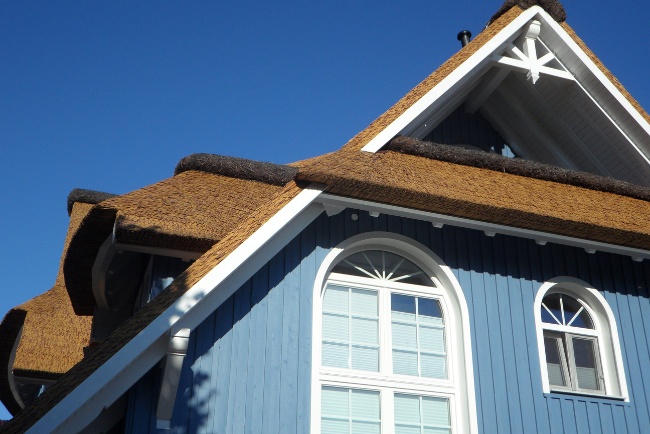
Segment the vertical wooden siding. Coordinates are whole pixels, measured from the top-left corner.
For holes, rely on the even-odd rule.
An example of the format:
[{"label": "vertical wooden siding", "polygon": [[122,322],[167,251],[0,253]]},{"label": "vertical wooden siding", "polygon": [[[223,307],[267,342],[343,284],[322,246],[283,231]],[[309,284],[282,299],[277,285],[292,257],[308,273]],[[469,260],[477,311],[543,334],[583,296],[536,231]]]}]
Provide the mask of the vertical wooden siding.
[{"label": "vertical wooden siding", "polygon": [[[479,429],[481,433],[650,433],[649,397],[650,393],[650,304],[649,300],[650,266],[647,261],[636,263],[627,258],[603,253],[587,254],[584,250],[550,244],[541,247],[532,241],[505,236],[486,237],[482,232],[451,227],[437,229],[424,222],[384,215],[374,218],[363,212],[348,210],[331,218],[322,215],[276,256],[192,333],[172,420],[172,433],[308,433],[310,417],[312,292],[316,271],[329,250],[350,236],[369,231],[390,231],[413,238],[437,253],[453,271],[465,293],[469,309]],[[614,312],[618,325],[631,402],[557,394],[543,395],[533,312],[535,294],[543,282],[556,276],[572,276],[588,282],[601,291]],[[129,393],[127,432],[140,433],[155,432],[155,410],[159,380],[159,368],[153,368]],[[358,214],[358,220],[352,220],[351,213]]]}]

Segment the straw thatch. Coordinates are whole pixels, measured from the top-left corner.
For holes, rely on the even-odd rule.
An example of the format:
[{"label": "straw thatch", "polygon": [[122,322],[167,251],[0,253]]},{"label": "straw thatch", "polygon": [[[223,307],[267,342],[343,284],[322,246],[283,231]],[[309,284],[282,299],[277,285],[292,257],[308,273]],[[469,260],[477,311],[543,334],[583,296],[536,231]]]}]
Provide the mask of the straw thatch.
[{"label": "straw thatch", "polygon": [[190,170],[194,170],[237,178],[259,181],[269,184],[280,186],[284,186],[294,178],[296,172],[295,168],[288,166],[264,162],[260,162],[241,158],[201,153],[197,153],[183,158],[178,164],[175,170],[175,175]]},{"label": "straw thatch", "polygon": [[497,154],[422,141],[402,136],[398,136],[390,141],[383,149],[419,156],[442,161],[492,170],[543,180],[552,181],[635,198],[650,201],[650,188],[643,187],[623,181],[579,171],[569,170],[546,164],[515,158],[510,158]]},{"label": "straw thatch", "polygon": [[103,201],[111,198],[116,196],[118,196],[114,194],[90,190],[76,188],[71,191],[68,196],[67,203],[67,207],[68,215],[71,214],[74,203],[98,204]]},{"label": "straw thatch", "polygon": [[92,315],[96,303],[92,291],[92,265],[101,245],[109,235],[114,234],[116,242],[146,246],[201,252],[207,251],[253,211],[276,195],[282,187],[257,181],[188,170],[168,179],[121,196],[106,200],[95,206],[84,220],[73,238],[64,265],[66,285],[76,313],[80,315]]},{"label": "straw thatch", "polygon": [[508,11],[515,6],[517,6],[524,10],[536,5],[541,7],[543,9],[556,21],[560,23],[564,22],[567,18],[565,10],[561,3],[556,0],[506,0],[488,22],[488,26],[499,18]]},{"label": "straw thatch", "polygon": [[646,219],[650,212],[650,202],[562,183],[531,178],[482,168],[467,166],[389,151],[374,154],[360,152],[355,155],[341,153],[314,160],[299,169],[298,180],[327,184],[330,193],[469,219],[644,249],[650,249],[650,222]]},{"label": "straw thatch", "polygon": [[244,219],[222,240],[209,251],[197,260],[164,291],[151,302],[124,323],[105,341],[95,350],[89,353],[83,361],[75,366],[40,396],[34,404],[26,408],[2,429],[3,434],[17,433],[25,431],[99,367],[171,305],[195,283],[218,264],[298,194],[302,190],[292,181],[278,194]]},{"label": "straw thatch", "polygon": [[[89,342],[91,318],[78,316],[74,314],[64,283],[61,264],[53,289],[11,310],[5,317],[0,325],[0,365],[4,369],[9,368],[17,376],[37,379],[54,380],[58,378],[83,358],[83,348]],[[68,249],[71,238],[92,206],[84,203],[74,203],[68,231],[63,251],[63,258]],[[0,379],[0,398],[10,412],[15,415],[20,409],[10,390],[8,377],[3,375]],[[13,365],[8,367],[10,353],[22,326],[22,330]]]}]

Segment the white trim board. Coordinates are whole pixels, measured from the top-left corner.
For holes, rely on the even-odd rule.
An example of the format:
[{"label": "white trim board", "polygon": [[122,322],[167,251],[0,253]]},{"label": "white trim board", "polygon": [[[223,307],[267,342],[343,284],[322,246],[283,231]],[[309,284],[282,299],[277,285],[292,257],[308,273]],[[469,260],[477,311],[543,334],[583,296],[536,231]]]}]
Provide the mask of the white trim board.
[{"label": "white trim board", "polygon": [[460,227],[482,231],[486,233],[507,235],[534,240],[541,245],[551,242],[585,249],[589,254],[599,251],[629,256],[636,261],[640,261],[644,259],[650,259],[650,251],[555,234],[551,233],[531,230],[473,220],[391,205],[323,193],[317,200],[327,206],[348,207],[370,212],[376,212],[430,222],[437,227],[447,224]]},{"label": "white trim board", "polygon": [[325,209],[319,204],[314,204],[314,200],[322,193],[323,186],[313,184],[301,192],[194,285],[173,304],[51,409],[26,432],[34,434],[44,432],[61,433],[76,432],[91,423],[101,412],[124,393],[156,363],[165,355],[168,346],[169,336],[177,333],[180,329],[198,325],[238,288],[237,284],[246,276],[250,277],[257,269],[248,265],[263,263],[270,259],[270,255],[286,245],[286,241],[299,233]]},{"label": "white trim board", "polygon": [[[362,151],[374,153],[378,151],[390,140],[398,134],[408,135],[428,116],[448,106],[460,89],[485,72],[485,68],[493,63],[493,56],[503,50],[507,43],[533,19],[541,21],[545,27],[550,28],[566,46],[574,56],[582,62],[588,70],[614,98],[627,114],[650,136],[650,124],[596,65],[571,37],[548,13],[538,6],[533,6],[524,11],[448,75],[419,99],[363,146]],[[575,80],[581,89],[610,121],[614,127],[646,163],[650,164],[650,159],[635,143],[622,126],[609,115],[609,110],[599,104],[579,81]],[[568,72],[564,78],[568,78],[573,75]]]}]

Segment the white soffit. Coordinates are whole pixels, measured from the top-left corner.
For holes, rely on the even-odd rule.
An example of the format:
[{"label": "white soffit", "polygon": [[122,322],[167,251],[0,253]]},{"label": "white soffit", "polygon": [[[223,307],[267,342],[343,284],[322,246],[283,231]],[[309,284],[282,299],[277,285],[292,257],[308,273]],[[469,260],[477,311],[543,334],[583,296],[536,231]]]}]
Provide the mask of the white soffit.
[{"label": "white soffit", "polygon": [[[498,75],[490,71],[495,64],[506,68],[521,69],[527,54],[520,48],[513,49],[512,42],[519,40],[519,46],[526,49],[525,34],[536,33],[530,30],[535,20],[540,23],[538,47],[542,46],[551,52],[538,51],[538,68],[546,68],[540,73],[549,75],[548,80],[570,83],[567,87],[574,88],[574,108],[583,107],[580,114],[581,120],[566,123],[567,127],[592,129],[592,137],[600,137],[596,142],[585,134],[571,138],[577,149],[583,152],[581,158],[590,160],[587,167],[579,169],[643,184],[650,173],[650,125],[560,25],[540,7],[533,6],[522,13],[445,78],[364,146],[362,151],[375,152],[381,149],[390,139],[399,134],[416,137],[426,124],[431,129],[469,97],[486,102],[490,95],[480,95],[483,86],[493,86],[492,91],[500,87],[507,74]],[[537,160],[570,168],[573,164],[562,164],[576,158],[565,155],[562,150],[556,150],[554,156]],[[521,132],[502,131],[505,124],[501,118],[501,128],[495,125],[504,138],[529,136]],[[507,56],[497,57],[505,50],[510,52]],[[487,118],[494,122],[500,121],[487,114]],[[548,106],[543,109],[550,112],[554,107]],[[514,149],[518,143],[509,143]],[[603,155],[605,149],[611,156]],[[571,75],[576,79],[569,81]],[[564,146],[564,139],[559,143]]]}]

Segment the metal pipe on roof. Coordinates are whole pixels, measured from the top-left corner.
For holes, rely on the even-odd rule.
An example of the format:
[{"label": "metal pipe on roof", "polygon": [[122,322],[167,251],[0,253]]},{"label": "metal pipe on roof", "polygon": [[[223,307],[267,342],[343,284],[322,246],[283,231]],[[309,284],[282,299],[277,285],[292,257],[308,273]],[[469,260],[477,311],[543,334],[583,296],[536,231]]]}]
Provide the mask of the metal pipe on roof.
[{"label": "metal pipe on roof", "polygon": [[471,37],[472,35],[470,31],[466,30],[462,30],[462,31],[458,33],[457,38],[460,42],[461,40],[462,47],[464,47],[471,41]]}]

